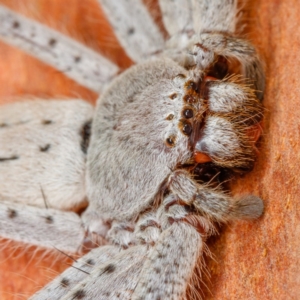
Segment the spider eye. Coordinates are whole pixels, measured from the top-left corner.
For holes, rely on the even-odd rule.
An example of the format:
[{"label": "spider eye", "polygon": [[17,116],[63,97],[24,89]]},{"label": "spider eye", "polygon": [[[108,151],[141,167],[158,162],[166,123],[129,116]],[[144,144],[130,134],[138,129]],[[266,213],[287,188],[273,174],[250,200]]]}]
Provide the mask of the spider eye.
[{"label": "spider eye", "polygon": [[192,90],[194,90],[194,92],[197,88],[197,84],[193,81],[190,80],[185,83],[185,87],[187,91]]},{"label": "spider eye", "polygon": [[193,110],[191,109],[185,109],[183,112],[183,116],[188,119],[192,118],[194,115]]},{"label": "spider eye", "polygon": [[224,57],[220,56],[217,61],[208,73],[208,74],[206,75],[211,76],[217,79],[222,79],[227,75],[228,71],[228,63],[226,59]]},{"label": "spider eye", "polygon": [[183,133],[186,135],[190,135],[192,132],[192,125],[188,123],[184,123],[182,129]]},{"label": "spider eye", "polygon": [[167,146],[172,147],[175,145],[176,137],[177,136],[171,135],[173,136],[169,136],[166,140],[166,142]]}]

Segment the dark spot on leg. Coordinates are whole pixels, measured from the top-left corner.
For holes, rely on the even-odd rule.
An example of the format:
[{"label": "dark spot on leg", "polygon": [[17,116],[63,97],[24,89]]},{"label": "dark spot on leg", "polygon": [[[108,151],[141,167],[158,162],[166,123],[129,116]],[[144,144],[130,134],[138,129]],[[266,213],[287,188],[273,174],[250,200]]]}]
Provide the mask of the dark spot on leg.
[{"label": "dark spot on leg", "polygon": [[8,124],[4,123],[0,123],[0,128],[8,127]]},{"label": "dark spot on leg", "polygon": [[135,29],[131,27],[131,28],[128,29],[127,34],[129,35],[133,35],[135,33]]},{"label": "dark spot on leg", "polygon": [[104,266],[103,273],[102,271],[101,275],[104,273],[110,273],[114,272],[116,268],[114,264],[108,264],[105,268]]},{"label": "dark spot on leg", "polygon": [[60,283],[61,286],[65,288],[66,287],[68,287],[70,283],[69,279],[65,278],[62,278],[61,282]]},{"label": "dark spot on leg", "polygon": [[86,295],[85,291],[80,289],[81,290],[77,290],[74,294],[72,299],[83,299]]},{"label": "dark spot on leg", "polygon": [[89,144],[90,139],[91,131],[92,120],[90,120],[86,122],[81,129],[81,130],[80,134],[82,138],[81,143],[81,149],[86,155]]},{"label": "dark spot on leg", "polygon": [[15,29],[19,28],[20,27],[20,23],[16,21],[12,23],[14,24],[11,26]]},{"label": "dark spot on leg", "polygon": [[91,265],[91,266],[95,265],[95,261],[92,259],[88,259],[86,262],[86,264]]},{"label": "dark spot on leg", "polygon": [[8,161],[11,160],[15,160],[19,159],[19,156],[13,155],[15,156],[13,156],[6,158],[1,158],[0,156],[0,162]]},{"label": "dark spot on leg", "polygon": [[56,45],[57,41],[56,39],[52,38],[51,38],[48,43],[50,47],[54,47]]},{"label": "dark spot on leg", "polygon": [[42,124],[44,125],[48,125],[53,123],[53,121],[51,120],[42,120]]},{"label": "dark spot on leg", "polygon": [[46,223],[51,224],[55,221],[54,220],[52,216],[46,216],[45,218],[44,216]]},{"label": "dark spot on leg", "polygon": [[49,144],[44,145],[46,146],[40,146],[39,148],[41,152],[46,152],[50,149],[51,145]]},{"label": "dark spot on leg", "polygon": [[10,218],[14,218],[18,215],[16,210],[9,208],[8,209],[8,217]]},{"label": "dark spot on leg", "polygon": [[75,62],[78,63],[81,61],[81,57],[79,56],[75,56],[74,59]]}]

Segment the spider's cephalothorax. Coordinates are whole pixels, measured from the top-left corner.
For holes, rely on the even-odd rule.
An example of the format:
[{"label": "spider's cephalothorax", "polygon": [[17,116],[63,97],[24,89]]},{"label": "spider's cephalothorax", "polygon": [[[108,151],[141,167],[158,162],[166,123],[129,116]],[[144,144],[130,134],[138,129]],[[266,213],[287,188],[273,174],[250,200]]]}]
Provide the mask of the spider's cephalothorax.
[{"label": "spider's cephalothorax", "polygon": [[[233,200],[222,184],[235,173],[242,173],[252,169],[256,151],[255,144],[260,135],[263,110],[261,103],[264,86],[263,70],[255,49],[250,43],[234,36],[235,26],[236,2],[231,0],[197,1],[160,1],[164,22],[171,38],[164,43],[162,36],[141,1],[101,1],[102,5],[114,27],[122,45],[137,64],[115,78],[118,69],[104,58],[57,33],[19,16],[0,5],[1,26],[0,35],[4,40],[32,53],[60,70],[66,70],[69,76],[96,91],[103,90],[94,114],[90,105],[80,101],[35,101],[5,106],[0,113],[0,138],[3,142],[0,148],[0,176],[9,176],[0,187],[0,197],[11,202],[1,202],[0,212],[5,225],[0,228],[1,235],[40,245],[55,246],[64,251],[76,251],[91,236],[100,236],[108,241],[111,245],[95,249],[74,264],[75,269],[69,269],[32,298],[41,299],[185,299],[187,289],[193,277],[193,271],[202,252],[205,239],[215,231],[214,222],[257,218],[263,213],[262,199],[252,196]],[[78,210],[88,203],[88,207],[81,216],[59,210]],[[21,202],[21,198],[26,200],[30,208],[12,202]],[[39,222],[38,231],[32,228]],[[50,209],[42,209],[46,202]]]},{"label": "spider's cephalothorax", "polygon": [[[167,57],[147,62],[133,67],[124,73],[111,84],[103,95],[98,107],[93,124],[93,131],[88,157],[88,168],[87,187],[89,199],[93,199],[89,208],[93,215],[99,213],[103,218],[107,213],[108,219],[130,219],[146,209],[160,191],[161,183],[167,181],[169,176],[183,165],[211,161],[218,166],[229,169],[244,171],[252,168],[255,157],[255,141],[251,131],[259,131],[259,123],[262,118],[262,107],[252,87],[238,82],[238,74],[223,73],[224,78],[219,80],[209,75],[219,73],[220,56],[216,62],[214,53],[198,43],[193,46],[194,51],[187,67],[183,66]],[[123,189],[130,186],[133,181],[137,183],[129,189]],[[190,55],[187,49],[182,55]],[[245,46],[242,41],[240,47]],[[258,76],[256,72],[253,77]]]}]

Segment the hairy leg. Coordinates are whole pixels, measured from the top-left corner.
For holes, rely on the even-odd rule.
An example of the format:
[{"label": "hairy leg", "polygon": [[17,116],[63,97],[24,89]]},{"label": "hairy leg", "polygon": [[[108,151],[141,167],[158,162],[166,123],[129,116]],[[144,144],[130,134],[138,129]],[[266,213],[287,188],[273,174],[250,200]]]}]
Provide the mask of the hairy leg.
[{"label": "hairy leg", "polygon": [[146,7],[141,0],[99,0],[99,2],[106,13],[108,18],[114,29],[116,35],[129,56],[134,62],[139,62],[153,55],[157,52],[162,50],[164,46],[164,39],[158,27],[155,23]]}]

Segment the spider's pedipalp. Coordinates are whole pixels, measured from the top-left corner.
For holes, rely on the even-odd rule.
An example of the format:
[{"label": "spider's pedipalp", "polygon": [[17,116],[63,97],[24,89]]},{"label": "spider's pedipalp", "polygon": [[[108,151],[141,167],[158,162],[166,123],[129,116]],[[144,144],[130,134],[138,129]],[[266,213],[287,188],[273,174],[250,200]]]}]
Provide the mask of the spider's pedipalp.
[{"label": "spider's pedipalp", "polygon": [[[197,211],[201,215],[205,216],[209,220],[215,221],[220,223],[238,219],[254,219],[260,217],[264,208],[262,200],[258,197],[250,195],[236,200],[231,197],[219,188],[213,188],[208,185],[206,186],[198,184],[187,170],[176,170],[170,177],[168,188],[173,195],[168,197],[175,200],[171,201],[171,205],[178,203],[183,206],[189,206]],[[166,208],[170,205],[167,198],[166,201]]]},{"label": "spider's pedipalp", "polygon": [[232,204],[231,213],[232,217],[238,219],[256,219],[260,217],[263,213],[264,209],[264,205],[262,200],[258,197],[253,195],[249,195],[236,200],[235,201],[233,205]]}]

